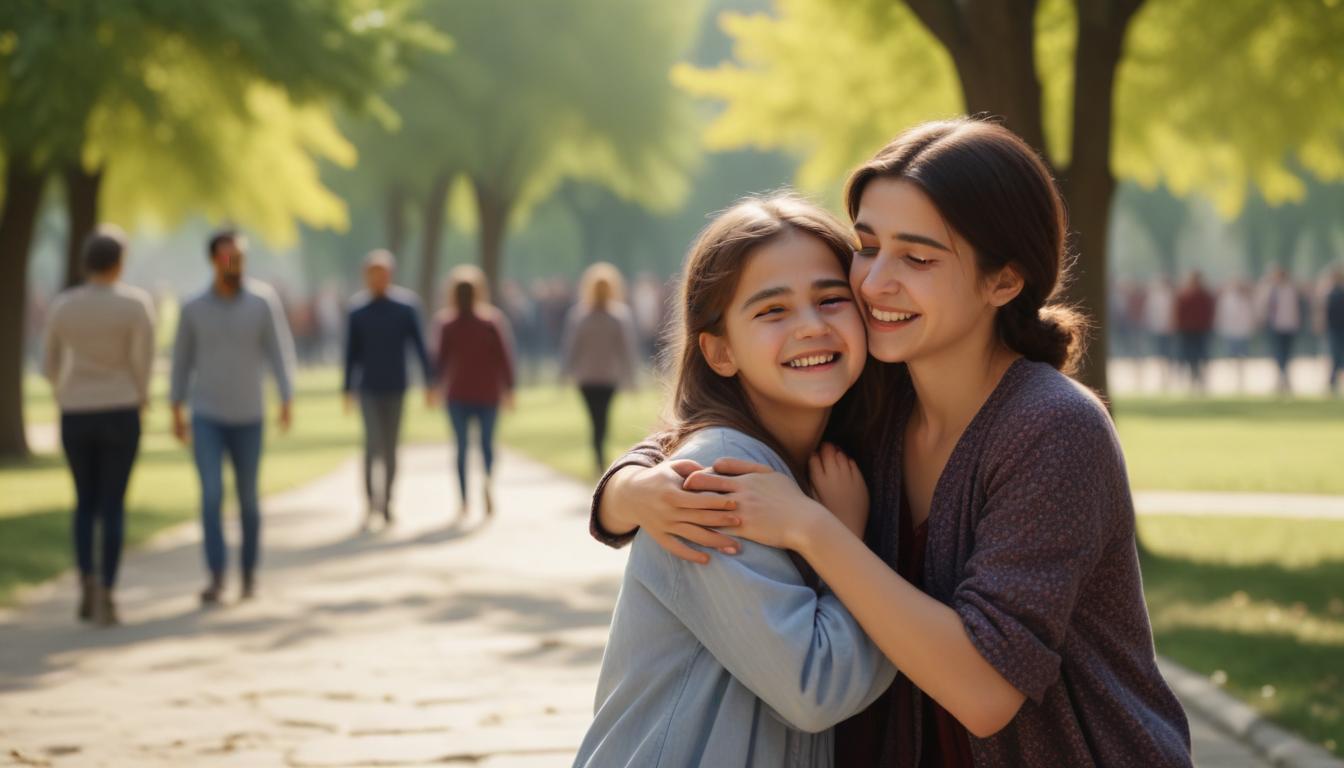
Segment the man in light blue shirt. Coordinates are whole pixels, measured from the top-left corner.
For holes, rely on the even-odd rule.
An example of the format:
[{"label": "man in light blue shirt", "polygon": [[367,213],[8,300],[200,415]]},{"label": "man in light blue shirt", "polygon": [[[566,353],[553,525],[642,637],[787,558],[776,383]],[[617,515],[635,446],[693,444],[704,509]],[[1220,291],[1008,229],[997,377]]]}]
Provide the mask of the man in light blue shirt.
[{"label": "man in light blue shirt", "polygon": [[[205,606],[220,603],[227,557],[221,519],[223,462],[226,451],[233,467],[243,532],[242,555],[242,598],[253,597],[260,536],[260,515],[257,482],[262,445],[264,413],[263,381],[267,367],[274,374],[281,399],[279,426],[283,432],[290,428],[294,345],[279,299],[269,286],[243,277],[246,241],[236,232],[228,230],[212,235],[207,249],[214,273],[211,286],[182,305],[173,353],[170,397],[175,435],[183,442],[191,444],[201,484],[201,509],[205,556],[211,579],[200,597]],[[183,411],[188,399],[191,411],[190,428]]]}]

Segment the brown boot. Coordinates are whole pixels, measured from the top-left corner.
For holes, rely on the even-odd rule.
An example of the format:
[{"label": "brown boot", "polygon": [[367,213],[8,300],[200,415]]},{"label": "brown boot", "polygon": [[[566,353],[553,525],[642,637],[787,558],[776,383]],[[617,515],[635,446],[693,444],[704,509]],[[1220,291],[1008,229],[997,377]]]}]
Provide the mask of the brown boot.
[{"label": "brown boot", "polygon": [[224,587],[224,578],[222,572],[215,572],[211,574],[210,581],[206,589],[200,593],[200,599],[203,607],[214,607],[220,604]]},{"label": "brown boot", "polygon": [[96,576],[90,575],[82,575],[80,581],[80,597],[77,612],[78,619],[82,621],[90,621],[94,618],[95,600],[98,589],[98,581]]},{"label": "brown boot", "polygon": [[95,602],[94,615],[94,622],[99,626],[107,627],[116,625],[120,623],[113,597],[113,590],[108,587],[99,587]]}]

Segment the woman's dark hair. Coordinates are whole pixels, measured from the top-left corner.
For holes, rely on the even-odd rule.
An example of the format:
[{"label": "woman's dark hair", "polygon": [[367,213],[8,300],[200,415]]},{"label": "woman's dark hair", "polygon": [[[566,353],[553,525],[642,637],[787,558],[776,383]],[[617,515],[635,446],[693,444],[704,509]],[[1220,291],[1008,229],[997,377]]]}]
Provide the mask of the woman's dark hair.
[{"label": "woman's dark hair", "polygon": [[[854,247],[853,237],[833,215],[797,196],[783,193],[761,198],[746,198],[718,215],[700,234],[686,257],[676,321],[669,327],[665,369],[670,370],[673,389],[667,430],[658,435],[664,452],[670,454],[693,433],[709,427],[730,427],[762,441],[792,465],[787,450],[763,427],[738,377],[722,377],[710,367],[699,346],[700,333],[722,335],[725,331],[725,316],[746,266],[756,249],[787,236],[814,237],[831,251],[847,275]],[[805,490],[810,488],[806,466],[789,466],[797,481]],[[866,354],[866,350],[854,350],[854,354]]]},{"label": "woman's dark hair", "polygon": [[113,269],[121,263],[127,246],[127,239],[125,234],[120,228],[113,225],[104,224],[97,227],[95,231],[86,237],[82,245],[81,258],[85,271],[89,274],[101,274]]},{"label": "woman's dark hair", "polygon": [[1066,373],[1074,373],[1083,354],[1088,323],[1078,310],[1054,302],[1067,279],[1068,264],[1066,215],[1061,196],[1047,166],[1030,146],[1002,125],[980,119],[964,118],[921,124],[900,134],[850,176],[845,195],[848,213],[855,218],[865,188],[874,179],[900,179],[916,185],[927,195],[948,225],[974,248],[980,273],[990,275],[1011,264],[1025,281],[1019,296],[998,310],[995,323],[998,336],[1007,346],[1031,360],[1045,362]]}]

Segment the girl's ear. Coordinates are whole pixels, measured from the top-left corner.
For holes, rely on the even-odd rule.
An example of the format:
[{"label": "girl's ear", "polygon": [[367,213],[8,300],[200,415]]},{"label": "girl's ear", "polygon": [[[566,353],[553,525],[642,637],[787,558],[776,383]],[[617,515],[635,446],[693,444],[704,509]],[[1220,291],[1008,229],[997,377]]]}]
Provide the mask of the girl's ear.
[{"label": "girl's ear", "polygon": [[711,369],[720,376],[727,378],[735,376],[738,370],[730,346],[723,337],[707,332],[701,332],[698,338],[698,344],[701,352]]},{"label": "girl's ear", "polygon": [[990,278],[987,286],[990,305],[997,308],[1005,306],[1016,298],[1024,288],[1024,280],[1015,265],[1009,264],[1000,269],[998,273]]}]

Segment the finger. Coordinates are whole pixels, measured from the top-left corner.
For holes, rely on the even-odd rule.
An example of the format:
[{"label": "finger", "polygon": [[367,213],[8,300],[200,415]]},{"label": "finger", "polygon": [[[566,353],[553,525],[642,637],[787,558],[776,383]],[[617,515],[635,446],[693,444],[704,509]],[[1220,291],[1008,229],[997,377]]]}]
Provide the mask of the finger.
[{"label": "finger", "polygon": [[673,461],[667,462],[667,466],[679,475],[684,478],[694,472],[704,469],[702,465],[690,459],[682,459]]},{"label": "finger", "polygon": [[657,544],[666,551],[673,556],[686,561],[703,565],[709,563],[709,556],[692,548],[674,536],[663,534],[651,534]]},{"label": "finger", "polygon": [[817,477],[825,473],[825,466],[824,461],[820,453],[814,453],[809,459],[809,471],[812,476]]},{"label": "finger", "polygon": [[669,493],[663,497],[667,504],[684,512],[697,510],[708,511],[731,511],[736,509],[737,505],[736,501],[730,497],[717,493],[705,493],[694,491],[677,490]]},{"label": "finger", "polygon": [[683,522],[706,528],[731,528],[739,526],[743,523],[740,517],[729,512],[700,510],[682,510],[686,513]]},{"label": "finger", "polygon": [[706,470],[700,470],[690,475],[683,481],[682,488],[688,491],[709,491],[719,493],[729,493],[739,490],[739,484],[731,478],[718,475]]},{"label": "finger", "polygon": [[773,473],[772,469],[766,465],[737,458],[721,458],[714,463],[713,468],[716,473],[727,475],[737,475],[753,473]]},{"label": "finger", "polygon": [[696,525],[680,524],[670,529],[672,533],[688,541],[708,548],[735,554],[739,546],[737,541],[728,536]]}]

